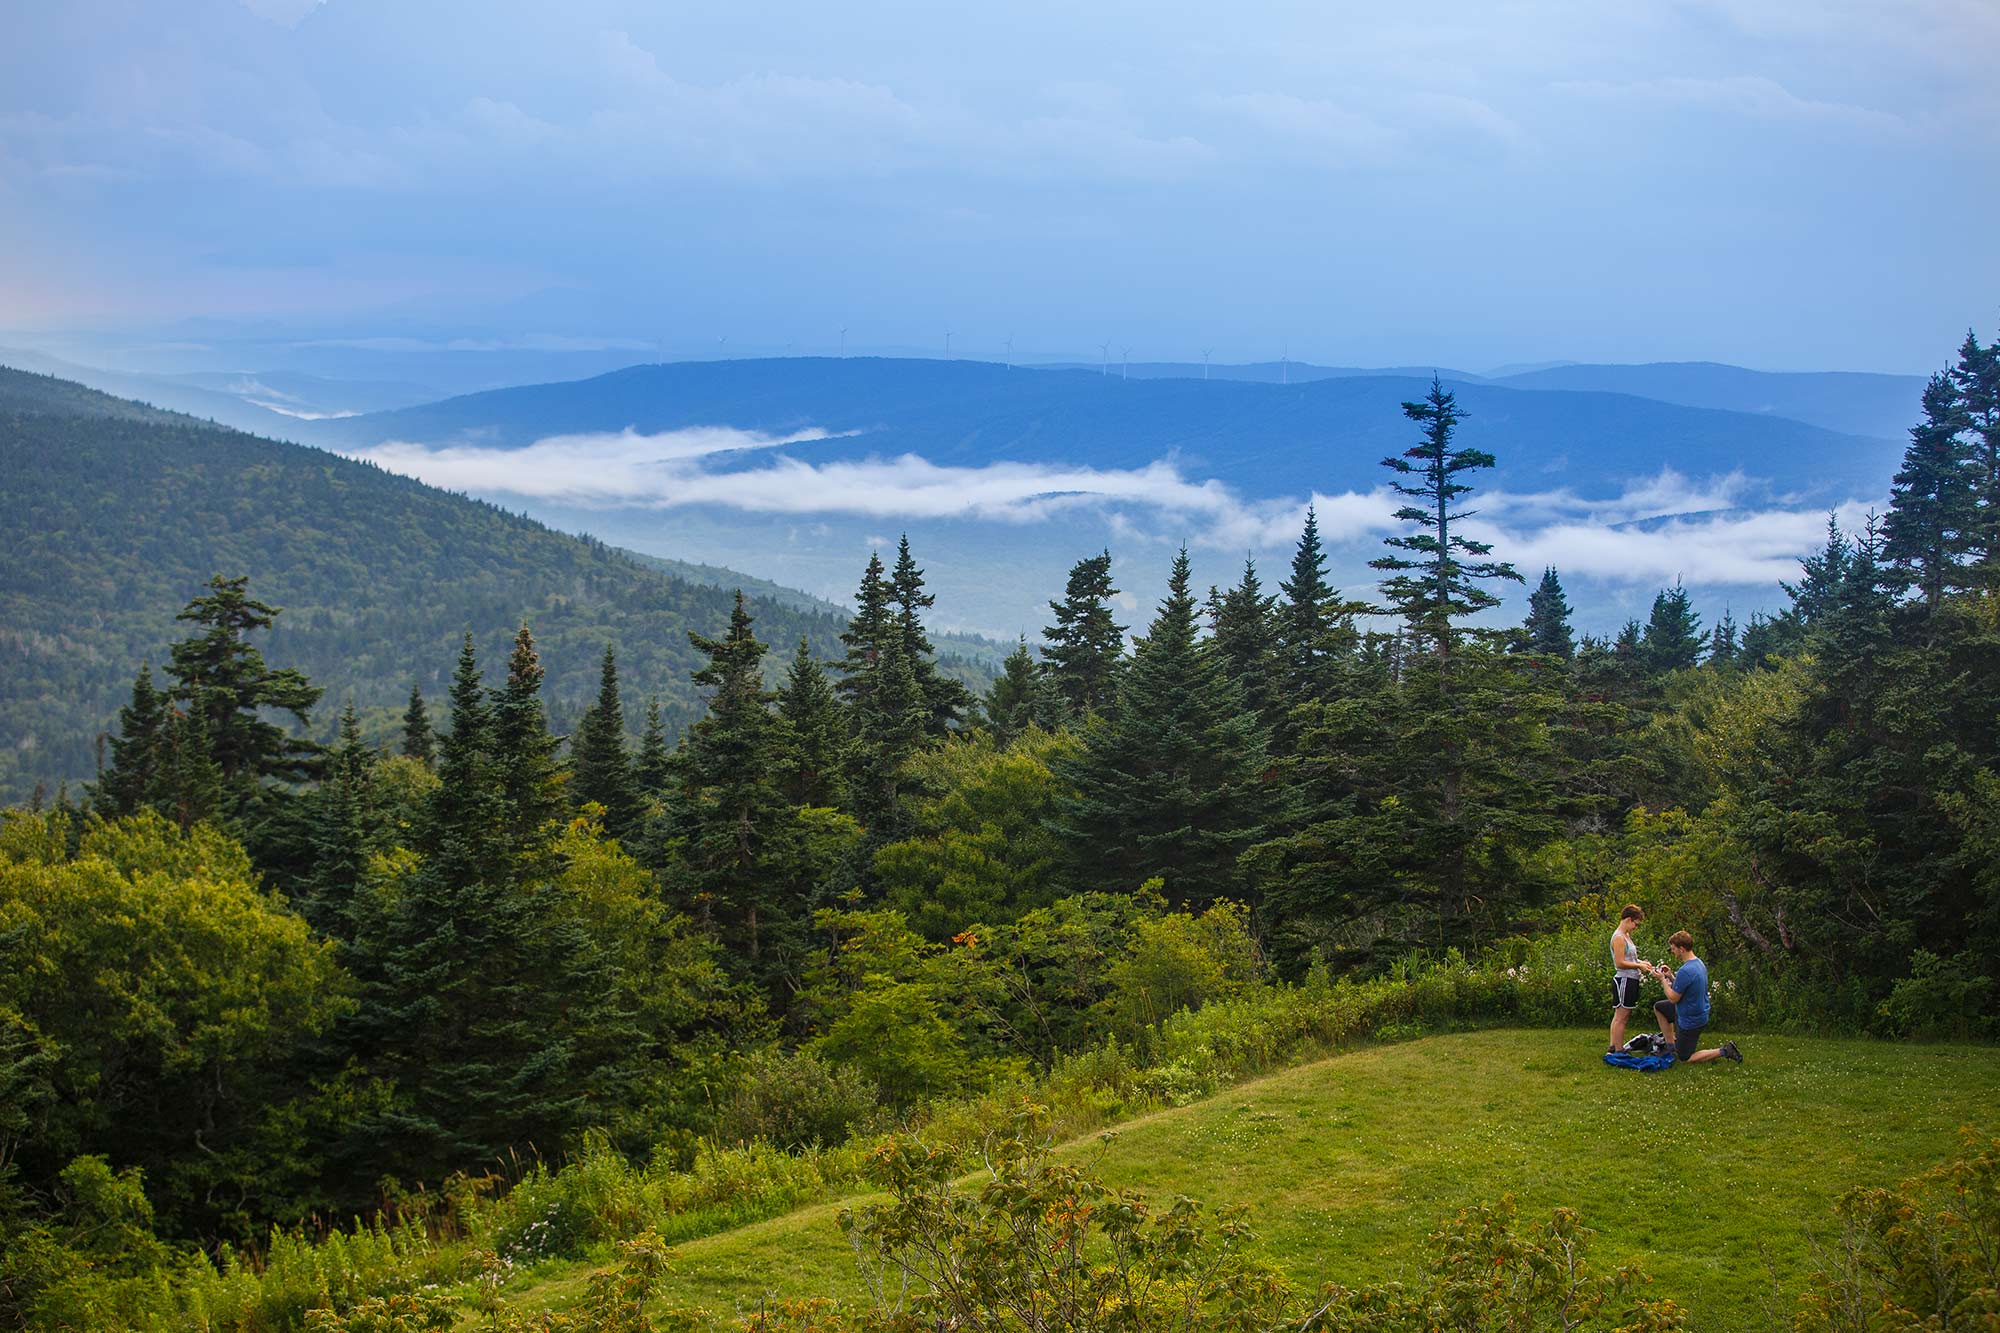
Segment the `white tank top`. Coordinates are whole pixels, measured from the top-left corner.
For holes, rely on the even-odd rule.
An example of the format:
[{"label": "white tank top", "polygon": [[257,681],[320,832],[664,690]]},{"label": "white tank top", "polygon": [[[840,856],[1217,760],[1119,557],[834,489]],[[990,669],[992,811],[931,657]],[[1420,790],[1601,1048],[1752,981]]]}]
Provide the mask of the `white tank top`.
[{"label": "white tank top", "polygon": [[1639,961],[1635,945],[1628,935],[1625,940],[1626,950],[1624,960],[1620,960],[1617,953],[1618,933],[1615,929],[1610,944],[1615,971],[1618,975],[1643,976],[1641,969],[1636,965]]}]

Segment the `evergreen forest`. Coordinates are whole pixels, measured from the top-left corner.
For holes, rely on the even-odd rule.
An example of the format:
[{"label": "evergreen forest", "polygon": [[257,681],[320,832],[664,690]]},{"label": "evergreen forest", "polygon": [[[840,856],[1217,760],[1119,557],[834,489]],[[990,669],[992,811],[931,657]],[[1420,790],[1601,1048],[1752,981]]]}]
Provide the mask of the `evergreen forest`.
[{"label": "evergreen forest", "polygon": [[[1132,1273],[1205,1293],[1202,1319],[1131,1327],[1252,1327],[1270,1289],[1231,1249],[1229,1222],[1132,1227],[1088,1179],[1042,1160],[1037,1102],[1087,1129],[1113,1105],[1174,1105],[1328,1043],[1456,1026],[1601,1022],[1603,940],[1624,901],[1696,937],[1741,1030],[1990,1038],[2000,1006],[2000,345],[1969,336],[1923,393],[1886,509],[1804,557],[1781,613],[1737,622],[1673,585],[1613,636],[1578,635],[1560,569],[1519,569],[1461,526],[1496,458],[1444,383],[1403,407],[1408,447],[1382,461],[1401,506],[1369,587],[1335,587],[1313,514],[1281,568],[1200,569],[1183,548],[1157,606],[1123,613],[1112,554],[1081,550],[1040,631],[991,674],[939,655],[926,569],[908,540],[866,562],[844,622],[670,577],[606,549],[360,465],[0,371],[0,508],[13,548],[0,581],[5,817],[0,826],[0,1327],[446,1328],[410,1257],[456,1237],[502,1265],[628,1247],[590,1299],[612,1329],[622,1281],[646,1282],[662,1216],[710,1229],[822,1196],[849,1146],[916,1129],[870,1156],[892,1203],[849,1223],[865,1252],[989,1254],[1006,1228],[940,1193],[981,1153],[1029,1216],[1073,1223],[1055,1258],[1111,1246]],[[1503,1209],[1452,1222],[1444,1251],[1551,1273],[1567,1251],[1561,1228],[1514,1246]],[[1401,1295],[1331,1297],[1296,1328],[1441,1328]],[[659,1183],[644,1234],[607,1202],[634,1173]],[[972,1300],[955,1316],[896,1327],[978,1327]],[[1643,1302],[1629,1327],[1683,1327]],[[1512,588],[1529,592],[1518,624],[1497,614]],[[95,776],[29,793],[41,773]],[[1444,1271],[1435,1300],[1470,1300]]]}]

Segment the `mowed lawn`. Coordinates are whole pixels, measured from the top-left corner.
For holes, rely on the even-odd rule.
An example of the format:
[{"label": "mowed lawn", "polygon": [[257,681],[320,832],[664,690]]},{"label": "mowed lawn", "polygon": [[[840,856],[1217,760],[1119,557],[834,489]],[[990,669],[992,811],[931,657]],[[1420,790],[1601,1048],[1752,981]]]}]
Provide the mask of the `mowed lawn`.
[{"label": "mowed lawn", "polygon": [[[1487,1031],[1370,1049],[1301,1067],[1120,1128],[1108,1146],[1093,1138],[1067,1150],[1092,1155],[1108,1180],[1163,1198],[1182,1193],[1212,1204],[1247,1204],[1263,1252],[1308,1285],[1332,1278],[1348,1285],[1407,1276],[1420,1261],[1426,1235],[1445,1213],[1512,1192],[1528,1216],[1571,1205],[1597,1233],[1592,1259],[1607,1266],[1638,1258],[1655,1280],[1653,1290],[1688,1305],[1699,1329],[1760,1328],[1774,1278],[1793,1292],[1808,1257],[1807,1231],[1827,1232],[1832,1201],[1853,1184],[1891,1184],[1952,1152],[1962,1124],[2000,1133],[2000,1049],[1769,1037],[1745,1038],[1746,1065],[1720,1063],[1645,1075],[1603,1066],[1599,1032]],[[853,1258],[828,1204],[678,1247],[673,1297],[724,1315],[767,1296],[860,1295]],[[531,1304],[562,1300],[581,1285],[573,1276],[520,1293]]]}]

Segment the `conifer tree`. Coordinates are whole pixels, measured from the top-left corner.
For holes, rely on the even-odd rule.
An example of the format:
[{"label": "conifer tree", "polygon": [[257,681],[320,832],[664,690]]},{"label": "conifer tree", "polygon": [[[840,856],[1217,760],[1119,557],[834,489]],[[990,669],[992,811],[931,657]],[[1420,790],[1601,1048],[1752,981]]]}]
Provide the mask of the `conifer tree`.
[{"label": "conifer tree", "polygon": [[915,673],[899,642],[893,642],[875,668],[877,685],[851,714],[855,740],[850,753],[849,799],[854,815],[865,829],[867,850],[904,837],[908,831],[906,767],[924,743],[931,716]]},{"label": "conifer tree", "polygon": [[1267,798],[1261,781],[1266,765],[1264,732],[1217,656],[1200,643],[1188,556],[1183,548],[1173,563],[1167,596],[1120,680],[1115,707],[1085,723],[1083,749],[1058,763],[1074,794],[1060,801],[1057,824],[1080,888],[1131,891],[1155,876],[1164,879],[1169,899],[1178,904],[1205,902],[1241,890],[1237,857],[1262,834]]},{"label": "conifer tree", "polygon": [[[1280,716],[1301,704],[1335,699],[1358,646],[1353,616],[1368,609],[1358,603],[1347,603],[1325,580],[1325,560],[1314,509],[1309,507],[1301,538],[1295,550],[1289,578],[1282,581],[1274,612],[1275,698],[1271,701]],[[1288,737],[1287,728],[1279,726],[1280,737]]]},{"label": "conifer tree", "polygon": [[433,763],[435,755],[435,736],[419,685],[413,682],[403,721],[401,752],[405,757],[417,760],[428,766]]},{"label": "conifer tree", "polygon": [[221,769],[214,757],[214,749],[204,714],[190,707],[171,711],[166,733],[170,755],[163,795],[166,815],[185,830],[205,821],[228,823],[241,807],[230,799],[230,792]]},{"label": "conifer tree", "polygon": [[984,713],[996,744],[1004,748],[1036,721],[1038,688],[1036,663],[1022,634],[1015,650],[1004,660],[1001,673],[989,687],[984,700]]},{"label": "conifer tree", "polygon": [[856,610],[841,638],[846,650],[840,665],[842,677],[835,687],[840,697],[858,714],[866,710],[880,687],[882,664],[902,644],[901,629],[893,610],[892,591],[878,553],[871,553],[856,596]]},{"label": "conifer tree", "polygon": [[1528,612],[1523,627],[1523,642],[1527,651],[1570,661],[1575,657],[1575,644],[1569,618],[1571,611],[1554,566],[1547,566],[1528,603]]},{"label": "conifer tree", "polygon": [[803,906],[780,900],[773,866],[782,860],[791,825],[791,805],[779,788],[779,725],[770,707],[773,695],[764,688],[761,663],[767,649],[753,636],[752,621],[739,590],[726,636],[716,640],[690,632],[690,641],[709,660],[692,678],[712,691],[707,714],[691,727],[678,767],[682,786],[676,811],[686,891],[692,911],[755,970],[760,967],[767,931],[783,932],[799,924]]},{"label": "conifer tree", "polygon": [[1453,506],[1474,488],[1459,478],[1465,473],[1494,466],[1494,456],[1481,450],[1453,446],[1454,433],[1466,416],[1436,377],[1424,401],[1402,403],[1404,415],[1423,429],[1423,439],[1402,454],[1382,461],[1399,478],[1391,483],[1399,494],[1422,503],[1401,507],[1394,517],[1417,526],[1414,533],[1386,538],[1384,543],[1414,556],[1384,556],[1370,563],[1391,575],[1381,583],[1384,597],[1405,620],[1419,641],[1438,657],[1448,683],[1450,656],[1460,633],[1457,620],[1499,604],[1499,598],[1480,583],[1497,579],[1523,581],[1510,563],[1464,558],[1490,555],[1491,546],[1455,532],[1452,525],[1472,515],[1469,511],[1454,511]]},{"label": "conifer tree", "polygon": [[604,807],[603,826],[609,837],[623,839],[635,832],[640,812],[626,737],[614,648],[607,644],[602,661],[599,692],[594,703],[585,712],[570,743],[572,801],[577,808],[593,802]]},{"label": "conifer tree", "polygon": [[1738,665],[1740,653],[1737,626],[1726,608],[1712,629],[1703,663],[1720,670],[1727,670]]},{"label": "conifer tree", "polygon": [[1798,583],[1781,582],[1780,586],[1791,600],[1791,606],[1783,613],[1794,647],[1820,621],[1837,609],[1853,551],[1852,544],[1839,527],[1836,513],[1828,516],[1826,541],[1819,552],[1801,560],[1802,577]]},{"label": "conifer tree", "polygon": [[1931,377],[1923,396],[1924,422],[1910,430],[1911,440],[1892,485],[1890,510],[1885,521],[1884,556],[1897,587],[1916,590],[1928,614],[1935,615],[1945,595],[1966,582],[1962,564],[1976,540],[1979,521],[1974,456],[1963,437],[1968,424],[1955,379],[1943,373]]},{"label": "conifer tree", "polygon": [[131,702],[120,710],[116,735],[109,739],[113,762],[99,777],[92,792],[93,804],[110,817],[129,816],[148,806],[158,806],[166,799],[172,760],[170,729],[172,722],[166,698],[155,686],[150,665],[143,663],[134,682]]},{"label": "conifer tree", "polygon": [[803,635],[777,693],[779,729],[779,785],[787,801],[796,806],[833,807],[844,797],[844,778],[851,741],[848,722],[826,673]]},{"label": "conifer tree", "polygon": [[495,717],[467,634],[450,691],[450,728],[438,745],[438,780],[417,838],[422,861],[380,917],[358,928],[355,967],[363,980],[362,1006],[353,1023],[357,1051],[395,1088],[395,1103],[367,1126],[375,1159],[414,1179],[434,1180],[488,1161],[508,1147],[562,1142],[594,1097],[604,1092],[603,1071],[578,1065],[581,1046],[617,1038],[604,957],[585,945],[573,923],[558,913],[554,886],[515,855],[505,780],[494,759]]},{"label": "conifer tree", "polygon": [[363,740],[358,718],[351,700],[342,713],[338,742],[328,756],[322,780],[309,799],[306,834],[312,855],[311,866],[299,894],[299,910],[318,933],[347,945],[355,938],[354,897],[362,882],[370,855],[376,850],[377,832],[369,807],[369,786],[374,757]]},{"label": "conifer tree", "polygon": [[1246,557],[1243,573],[1238,583],[1225,593],[1210,589],[1211,650],[1217,654],[1225,672],[1236,685],[1246,705],[1269,731],[1279,720],[1282,687],[1276,643],[1276,596],[1263,593],[1254,560]]},{"label": "conifer tree", "polygon": [[2000,340],[1984,347],[1969,329],[1950,374],[1958,402],[1958,413],[1967,437],[1972,464],[1975,511],[1969,545],[1971,560],[1978,571],[1976,577],[1988,588],[2000,586]]},{"label": "conifer tree", "polygon": [[635,778],[642,793],[649,797],[656,797],[667,789],[672,780],[672,754],[667,746],[661,711],[657,695],[649,696],[639,750],[634,767]]},{"label": "conifer tree", "polygon": [[928,714],[927,733],[941,738],[959,724],[974,701],[963,683],[942,675],[936,667],[933,648],[923,622],[922,612],[934,605],[935,596],[925,592],[924,571],[915,564],[906,533],[899,541],[898,556],[889,581],[889,600],[894,609],[901,650],[914,674]]},{"label": "conifer tree", "polygon": [[563,774],[557,755],[559,741],[549,732],[541,691],[544,674],[530,628],[525,624],[518,630],[511,655],[507,679],[492,701],[492,757],[501,785],[505,824],[513,834],[515,855],[532,855],[547,844],[564,809]]},{"label": "conifer tree", "polygon": [[1643,657],[1648,669],[1655,677],[1693,667],[1699,659],[1703,642],[1700,632],[1700,618],[1693,609],[1690,597],[1678,581],[1672,588],[1660,590],[1654,601],[1643,639]]},{"label": "conifer tree", "polygon": [[1118,592],[1111,580],[1111,558],[1108,550],[1077,562],[1069,572],[1063,601],[1049,603],[1057,623],[1044,629],[1044,669],[1061,694],[1070,712],[1080,718],[1109,707],[1115,698],[1125,627],[1115,623],[1110,604]]},{"label": "conifer tree", "polygon": [[176,618],[197,625],[198,633],[173,645],[170,651],[171,698],[199,723],[199,744],[220,777],[223,813],[237,815],[262,793],[266,782],[296,783],[316,774],[318,747],[265,719],[268,712],[289,713],[302,727],[322,692],[294,668],[271,669],[247,635],[270,628],[281,609],[249,598],[246,577],[228,578],[218,575],[208,581],[209,594],[193,599]]}]

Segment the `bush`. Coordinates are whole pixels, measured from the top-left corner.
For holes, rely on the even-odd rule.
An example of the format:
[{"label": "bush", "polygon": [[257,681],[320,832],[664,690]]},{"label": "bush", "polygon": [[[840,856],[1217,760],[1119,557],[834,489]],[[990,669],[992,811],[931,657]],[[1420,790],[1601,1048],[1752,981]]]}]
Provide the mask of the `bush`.
[{"label": "bush", "polygon": [[1909,1038],[1952,1038],[1964,1040],[1982,1036],[1991,1024],[1985,1013],[1994,989],[1992,979],[1979,973],[1978,959],[1963,953],[1948,961],[1919,949],[1911,957],[1911,975],[1894,983],[1889,997],[1880,1003],[1876,1012],[1878,1026],[1886,1035]]},{"label": "bush", "polygon": [[828,1063],[807,1051],[787,1052],[775,1047],[754,1052],[741,1062],[737,1087],[721,1113],[720,1128],[723,1139],[744,1142],[761,1140],[786,1149],[842,1143],[880,1116],[880,1100],[876,1089],[857,1069]]}]

